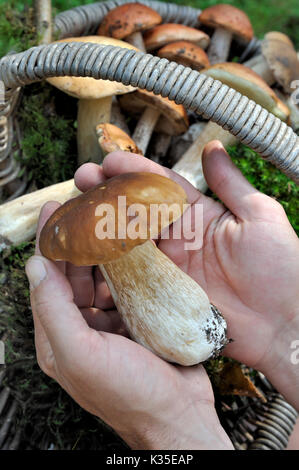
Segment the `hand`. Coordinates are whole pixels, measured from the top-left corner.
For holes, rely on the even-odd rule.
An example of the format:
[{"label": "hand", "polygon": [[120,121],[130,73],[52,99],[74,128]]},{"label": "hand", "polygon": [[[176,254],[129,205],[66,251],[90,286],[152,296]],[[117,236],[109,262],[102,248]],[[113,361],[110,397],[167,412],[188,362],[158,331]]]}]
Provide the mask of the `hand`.
[{"label": "hand", "polygon": [[[67,263],[53,263],[40,255],[38,244],[39,234],[43,225],[57,207],[58,203],[49,203],[42,210],[38,227],[36,255],[29,260],[26,267],[31,289],[31,302],[35,327],[35,339],[38,363],[43,371],[58,382],[83,408],[99,417],[108,424],[134,449],[234,449],[220,424],[215,410],[212,388],[204,368],[200,366],[185,368],[169,364],[126,337],[124,329],[117,312],[113,308],[112,300],[98,268],[84,267],[79,268]],[[102,169],[96,167],[98,182],[105,178]]]},{"label": "hand", "polygon": [[147,171],[158,173],[169,177],[180,183],[187,193],[190,204],[203,203],[204,217],[204,241],[202,249],[194,251],[184,251],[185,240],[161,240],[158,246],[165,253],[183,270],[196,280],[206,291],[210,299],[222,312],[228,323],[228,335],[235,340],[225,350],[225,354],[263,372],[282,394],[299,409],[299,366],[291,363],[292,342],[299,339],[298,283],[299,271],[299,243],[282,207],[278,202],[253,188],[231,161],[219,142],[212,142],[206,147],[203,157],[203,168],[209,186],[223,202],[223,205],[201,194],[185,180],[172,171],[140,156],[118,152],[108,155],[103,163],[103,170],[95,164],[84,164],[76,173],[76,184],[82,190],[86,190],[103,180],[103,174],[109,178],[124,172]]}]

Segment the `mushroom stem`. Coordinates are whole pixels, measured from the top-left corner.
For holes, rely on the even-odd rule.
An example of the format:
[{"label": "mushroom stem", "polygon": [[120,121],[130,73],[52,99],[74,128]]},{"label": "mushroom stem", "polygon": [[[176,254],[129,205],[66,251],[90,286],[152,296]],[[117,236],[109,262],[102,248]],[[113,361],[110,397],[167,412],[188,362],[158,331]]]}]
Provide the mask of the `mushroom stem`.
[{"label": "mushroom stem", "polygon": [[234,144],[237,140],[234,136],[215,123],[210,121],[198,137],[185,153],[179,161],[171,168],[185,178],[198,189],[202,192],[206,191],[208,187],[203,173],[202,164],[202,153],[205,145],[212,140],[217,139],[226,147]]},{"label": "mushroom stem", "polygon": [[264,58],[262,54],[259,55],[254,57],[244,63],[243,65],[246,66],[251,69],[263,78],[264,81],[270,86],[271,86],[275,83],[275,79],[273,74],[269,67],[268,66],[266,59]]},{"label": "mushroom stem", "polygon": [[52,200],[63,203],[70,199],[79,195],[80,191],[75,186],[73,179],[68,181],[47,187],[22,196],[14,200],[1,205],[0,208],[0,237],[4,239],[0,243],[0,252],[11,244],[18,244],[32,239],[36,231],[39,214],[42,206],[50,200]]},{"label": "mushroom stem", "polygon": [[195,281],[182,271],[149,240],[143,244],[134,248],[130,253],[114,261],[99,267],[107,283],[116,306],[123,319],[132,338],[140,344],[166,360],[186,366],[197,364],[220,352],[226,343],[226,324],[224,319],[211,305],[205,292]]},{"label": "mushroom stem", "polygon": [[232,32],[220,27],[218,27],[214,32],[212,36],[211,41],[208,52],[208,55],[211,65],[218,63],[226,62],[228,57],[233,36]]},{"label": "mushroom stem", "polygon": [[112,101],[111,118],[110,120],[111,124],[115,125],[125,132],[126,134],[130,135],[130,131],[128,126],[124,115],[121,110],[116,97],[114,96]]},{"label": "mushroom stem", "polygon": [[162,132],[157,135],[157,136],[154,143],[154,146],[152,154],[151,159],[159,163],[161,161],[165,161],[165,158],[170,146],[171,142],[171,135],[169,135],[163,132]]},{"label": "mushroom stem", "polygon": [[145,154],[148,144],[151,138],[152,134],[160,116],[160,111],[152,107],[147,106],[145,109],[134,131],[132,138],[143,154]]},{"label": "mushroom stem", "polygon": [[52,0],[35,0],[36,17],[37,23],[37,32],[39,36],[39,45],[43,45],[50,44],[52,40]]},{"label": "mushroom stem", "polygon": [[146,53],[146,49],[144,43],[143,37],[141,33],[142,32],[135,32],[125,38],[125,41],[134,46],[141,51]]},{"label": "mushroom stem", "polygon": [[77,133],[78,155],[78,164],[81,165],[89,161],[100,164],[103,158],[98,142],[96,131],[96,126],[102,123],[105,123],[110,121],[112,103],[112,97],[107,97],[96,100],[81,99],[79,102],[78,113],[78,128]]}]

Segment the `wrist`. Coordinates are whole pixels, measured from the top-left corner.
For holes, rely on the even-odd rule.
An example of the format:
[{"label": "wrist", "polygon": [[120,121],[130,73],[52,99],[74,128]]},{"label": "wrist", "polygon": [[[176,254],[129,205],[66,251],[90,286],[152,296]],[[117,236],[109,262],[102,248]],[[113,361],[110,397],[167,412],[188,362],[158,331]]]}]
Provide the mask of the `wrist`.
[{"label": "wrist", "polygon": [[291,404],[299,411],[299,313],[297,313],[285,318],[290,318],[278,332],[274,338],[265,361],[263,361],[263,365],[260,369],[273,385],[286,399]]},{"label": "wrist", "polygon": [[125,434],[120,433],[121,437],[125,440],[130,447],[135,450],[234,450],[233,446],[227,435],[219,422],[214,406],[209,402],[200,404],[200,410],[194,409],[179,416],[170,417],[166,415],[157,417],[147,417],[141,422],[130,432]]}]

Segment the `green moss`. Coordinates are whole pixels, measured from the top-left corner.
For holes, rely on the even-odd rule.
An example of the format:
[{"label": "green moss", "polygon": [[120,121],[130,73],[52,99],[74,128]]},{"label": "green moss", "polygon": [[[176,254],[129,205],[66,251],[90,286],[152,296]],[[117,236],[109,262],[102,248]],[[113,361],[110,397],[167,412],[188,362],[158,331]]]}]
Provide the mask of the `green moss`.
[{"label": "green moss", "polygon": [[240,144],[227,150],[235,163],[252,185],[260,191],[276,199],[281,203],[285,210],[290,222],[299,235],[299,218],[298,207],[299,187],[291,180],[268,162],[264,160],[255,152],[249,148]]},{"label": "green moss", "polygon": [[72,178],[76,167],[76,134],[74,116],[76,116],[76,100],[68,97],[64,94],[59,92],[48,84],[43,83],[33,85],[25,88],[25,94],[19,110],[19,121],[22,132],[22,147],[23,153],[22,164],[27,172],[29,180],[34,180],[38,188],[42,187]]},{"label": "green moss", "polygon": [[0,2],[0,57],[11,51],[19,52],[35,45],[36,45],[36,29],[34,25],[34,11],[27,3],[27,5],[15,0],[7,2]]}]

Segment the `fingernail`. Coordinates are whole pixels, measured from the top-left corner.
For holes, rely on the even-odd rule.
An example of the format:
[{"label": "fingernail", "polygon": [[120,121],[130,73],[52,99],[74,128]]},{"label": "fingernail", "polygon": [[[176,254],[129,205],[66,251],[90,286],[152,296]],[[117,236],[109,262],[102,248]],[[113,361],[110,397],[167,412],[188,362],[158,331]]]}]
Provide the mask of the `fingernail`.
[{"label": "fingernail", "polygon": [[30,288],[33,289],[37,288],[42,281],[46,279],[47,275],[47,271],[45,265],[42,260],[38,257],[37,256],[33,256],[33,257],[29,259],[26,265],[25,270],[30,284]]}]

